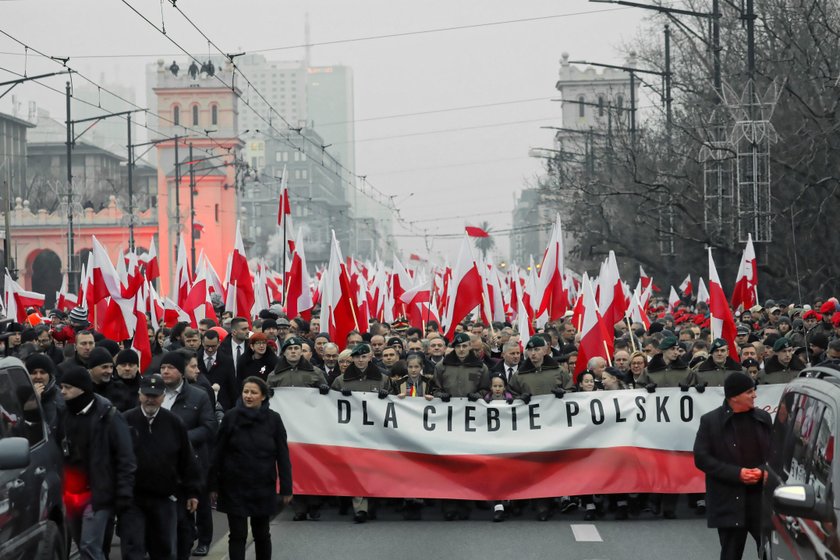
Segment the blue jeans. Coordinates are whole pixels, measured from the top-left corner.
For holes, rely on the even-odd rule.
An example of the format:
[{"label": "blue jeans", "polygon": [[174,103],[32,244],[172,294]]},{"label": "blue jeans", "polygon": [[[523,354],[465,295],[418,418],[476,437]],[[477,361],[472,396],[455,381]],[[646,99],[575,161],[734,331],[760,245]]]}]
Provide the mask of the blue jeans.
[{"label": "blue jeans", "polygon": [[110,520],[113,516],[113,511],[109,508],[94,510],[88,502],[80,515],[68,517],[71,534],[79,549],[81,560],[104,560],[103,545],[106,529]]}]

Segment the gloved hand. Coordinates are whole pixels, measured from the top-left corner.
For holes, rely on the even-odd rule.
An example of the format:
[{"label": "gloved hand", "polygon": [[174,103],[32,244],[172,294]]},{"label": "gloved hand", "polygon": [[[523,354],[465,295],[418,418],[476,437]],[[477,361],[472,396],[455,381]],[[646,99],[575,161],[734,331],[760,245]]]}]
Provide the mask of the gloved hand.
[{"label": "gloved hand", "polygon": [[531,394],[527,393],[523,393],[520,397],[520,398],[525,404],[529,404],[531,400]]},{"label": "gloved hand", "polygon": [[473,402],[478,401],[481,397],[481,395],[477,392],[472,392],[467,395],[467,397],[468,401]]},{"label": "gloved hand", "polygon": [[706,388],[709,384],[706,382],[702,382],[695,385],[696,392],[700,393],[704,393]]},{"label": "gloved hand", "polygon": [[511,396],[510,396],[505,399],[506,404],[511,405],[513,404],[514,400],[515,399]]},{"label": "gloved hand", "polygon": [[651,382],[646,385],[645,388],[648,393],[654,393],[657,387],[657,384]]},{"label": "gloved hand", "polygon": [[345,388],[341,390],[342,395],[346,397],[347,397],[351,396],[352,392],[350,389]]},{"label": "gloved hand", "polygon": [[385,399],[390,393],[385,389],[380,389],[378,392],[378,398],[381,399]]},{"label": "gloved hand", "polygon": [[442,402],[450,402],[451,396],[449,393],[440,393],[439,396]]},{"label": "gloved hand", "polygon": [[687,383],[681,383],[683,382],[679,383],[679,387],[681,392],[688,392],[690,387]]},{"label": "gloved hand", "polygon": [[566,390],[561,387],[557,387],[552,390],[552,392],[556,398],[561,399],[564,397]]},{"label": "gloved hand", "polygon": [[321,395],[326,395],[330,392],[330,387],[326,384],[323,384],[319,385],[318,389]]}]

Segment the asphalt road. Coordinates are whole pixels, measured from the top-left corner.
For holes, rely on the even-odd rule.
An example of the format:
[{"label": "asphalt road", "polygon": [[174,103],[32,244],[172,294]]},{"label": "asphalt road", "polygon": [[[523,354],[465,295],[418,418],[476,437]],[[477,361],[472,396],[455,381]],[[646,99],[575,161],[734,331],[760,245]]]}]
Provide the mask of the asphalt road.
[{"label": "asphalt road", "polygon": [[[400,513],[389,507],[380,509],[377,520],[358,525],[353,523],[351,516],[339,516],[334,508],[325,509],[320,521],[293,522],[291,511],[285,511],[274,519],[271,526],[274,559],[291,560],[333,558],[345,560],[415,560],[454,559],[566,558],[578,560],[688,560],[717,558],[720,551],[716,531],[706,528],[705,520],[683,506],[678,511],[678,520],[667,520],[645,513],[625,521],[615,521],[610,514],[591,522],[583,521],[583,512],[556,514],[547,522],[537,522],[531,510],[501,523],[492,523],[490,511],[474,510],[469,521],[443,522],[438,506],[424,508],[422,521],[404,521]],[[226,538],[221,538],[210,552],[212,557],[221,559],[226,557]],[[744,558],[753,558],[754,545],[749,543]],[[253,548],[249,547],[247,558],[253,559]]]}]

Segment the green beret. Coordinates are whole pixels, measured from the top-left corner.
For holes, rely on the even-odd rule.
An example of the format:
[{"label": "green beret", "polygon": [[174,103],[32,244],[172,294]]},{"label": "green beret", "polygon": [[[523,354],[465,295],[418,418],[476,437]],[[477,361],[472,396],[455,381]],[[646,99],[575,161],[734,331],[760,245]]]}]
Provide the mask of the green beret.
[{"label": "green beret", "polygon": [[285,352],[286,349],[291,346],[301,346],[301,348],[303,344],[303,340],[299,337],[293,336],[288,338],[282,343],[281,348],[281,352]]},{"label": "green beret", "polygon": [[530,349],[535,348],[544,347],[547,345],[545,339],[541,336],[536,335],[531,337],[528,341],[526,345],[526,349]]},{"label": "green beret", "polygon": [[674,347],[678,344],[677,338],[669,336],[662,339],[658,345],[658,349],[665,350]]},{"label": "green beret", "polygon": [[372,352],[371,348],[368,344],[364,343],[359,343],[352,349],[351,353],[351,357],[364,355]]},{"label": "green beret", "polygon": [[721,348],[728,348],[728,344],[727,341],[721,338],[717,338],[712,342],[711,347],[711,352],[713,352]]},{"label": "green beret", "polygon": [[791,348],[792,346],[790,340],[784,337],[780,337],[774,344],[773,347],[774,352],[778,352],[787,348]]},{"label": "green beret", "polygon": [[470,342],[470,336],[466,333],[462,333],[456,333],[451,344],[452,347],[455,347],[461,344]]}]

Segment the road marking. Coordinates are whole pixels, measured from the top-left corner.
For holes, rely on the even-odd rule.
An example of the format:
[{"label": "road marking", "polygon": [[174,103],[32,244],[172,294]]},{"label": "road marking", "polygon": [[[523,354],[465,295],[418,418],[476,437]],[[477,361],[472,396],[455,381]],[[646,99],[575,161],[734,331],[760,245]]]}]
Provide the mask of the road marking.
[{"label": "road marking", "polygon": [[602,539],[595,525],[593,524],[572,524],[571,526],[576,542],[602,542]]}]

